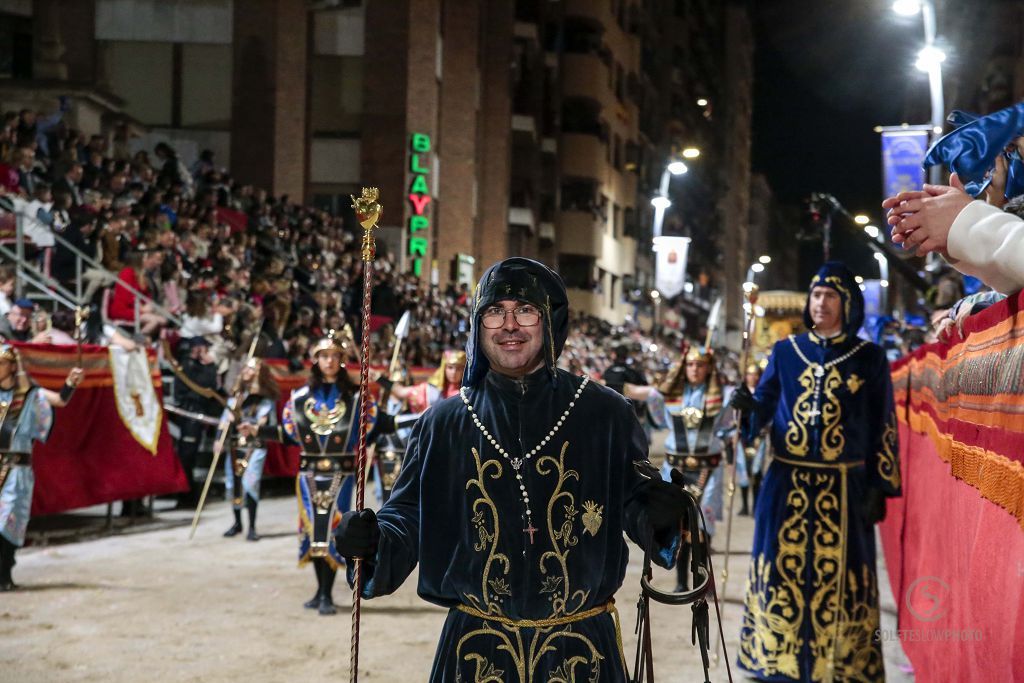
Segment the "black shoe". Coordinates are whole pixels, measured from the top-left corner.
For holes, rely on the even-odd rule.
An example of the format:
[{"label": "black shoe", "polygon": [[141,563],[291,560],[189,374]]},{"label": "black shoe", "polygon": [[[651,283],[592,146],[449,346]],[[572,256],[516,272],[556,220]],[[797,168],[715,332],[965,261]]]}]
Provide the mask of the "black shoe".
[{"label": "black shoe", "polygon": [[318,613],[322,616],[328,616],[337,614],[337,610],[332,600],[328,597],[321,597],[318,607]]},{"label": "black shoe", "polygon": [[747,507],[743,507],[739,512],[738,515],[741,516],[750,516],[749,510]]},{"label": "black shoe", "polygon": [[318,592],[313,598],[303,604],[303,607],[307,609],[315,609],[319,607],[321,601],[321,597]]},{"label": "black shoe", "polygon": [[233,537],[237,535],[242,532],[242,527],[240,523],[235,523],[222,535],[225,537]]},{"label": "black shoe", "polygon": [[246,541],[259,541],[260,537],[254,528],[250,528],[246,536]]}]

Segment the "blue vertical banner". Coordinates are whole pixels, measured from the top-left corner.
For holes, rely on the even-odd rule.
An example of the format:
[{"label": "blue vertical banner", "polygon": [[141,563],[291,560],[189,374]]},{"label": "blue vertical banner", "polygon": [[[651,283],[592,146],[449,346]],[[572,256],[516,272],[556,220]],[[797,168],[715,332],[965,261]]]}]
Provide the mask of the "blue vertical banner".
[{"label": "blue vertical banner", "polygon": [[898,128],[882,130],[883,197],[893,196],[902,191],[921,189],[925,179],[925,173],[922,163],[927,151],[929,140],[928,130]]}]

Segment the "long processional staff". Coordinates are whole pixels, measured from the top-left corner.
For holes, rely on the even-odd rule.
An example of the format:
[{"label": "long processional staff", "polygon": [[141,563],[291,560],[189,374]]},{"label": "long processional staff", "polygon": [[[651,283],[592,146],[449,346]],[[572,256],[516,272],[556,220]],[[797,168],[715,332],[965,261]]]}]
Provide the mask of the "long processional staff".
[{"label": "long processional staff", "polygon": [[777,342],[754,396],[744,385],[737,389],[732,405],[743,412],[744,433],[748,444],[770,420],[773,456],[755,505],[755,529],[740,642],[739,665],[745,671],[765,681],[884,681],[881,645],[876,635],[879,624],[878,588],[873,525],[885,517],[885,498],[900,495],[896,416],[888,362],[882,348],[856,336],[864,317],[864,302],[854,275],[840,262],[826,262],[811,281],[803,319],[810,331]]},{"label": "long processional staff", "polygon": [[660,565],[671,566],[678,543],[681,519],[692,501],[682,488],[662,481],[647,460],[647,439],[628,402],[610,389],[555,368],[568,333],[569,305],[562,279],[546,266],[526,258],[509,258],[487,269],[476,291],[462,392],[430,408],[417,423],[394,493],[377,516],[370,510],[346,513],[336,537],[341,554],[363,558],[363,597],[370,598],[395,592],[419,563],[418,594],[427,601],[450,608],[429,680],[625,680],[627,675],[612,596],[622,584],[629,554],[623,532],[650,551]]},{"label": "long processional staff", "polygon": [[[296,486],[299,509],[299,564],[312,563],[317,579],[317,593],[303,605],[324,615],[336,614],[332,593],[337,570],[345,561],[335,545],[333,533],[343,513],[351,508],[355,449],[358,438],[360,399],[357,385],[349,378],[342,360],[354,347],[350,339],[343,340],[333,334],[319,340],[310,350],[313,362],[309,384],[293,391],[283,410],[280,426],[243,424],[238,427],[239,434],[246,436],[258,435],[265,440],[294,442],[302,449]],[[379,413],[376,402],[372,399],[368,401],[369,432],[371,437],[395,431],[394,419],[385,413]]]}]

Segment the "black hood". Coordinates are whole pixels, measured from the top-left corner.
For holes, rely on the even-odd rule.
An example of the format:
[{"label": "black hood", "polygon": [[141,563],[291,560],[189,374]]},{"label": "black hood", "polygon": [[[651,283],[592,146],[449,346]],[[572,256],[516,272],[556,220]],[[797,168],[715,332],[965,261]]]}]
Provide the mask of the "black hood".
[{"label": "black hood", "polygon": [[860,287],[853,274],[841,261],[829,261],[823,264],[812,280],[808,288],[808,295],[803,315],[804,324],[809,329],[813,329],[813,322],[810,316],[810,292],[817,286],[821,286],[831,288],[839,294],[841,300],[842,330],[850,337],[855,337],[864,321],[864,300]]},{"label": "black hood", "polygon": [[480,346],[480,316],[484,309],[502,300],[516,300],[534,305],[542,311],[543,343],[545,366],[553,379],[556,371],[556,362],[567,339],[569,314],[566,288],[560,276],[542,263],[523,257],[512,257],[499,262],[489,268],[481,278],[474,294],[470,334],[466,349],[467,363],[463,378],[463,386],[474,386],[487,374],[489,363]]}]

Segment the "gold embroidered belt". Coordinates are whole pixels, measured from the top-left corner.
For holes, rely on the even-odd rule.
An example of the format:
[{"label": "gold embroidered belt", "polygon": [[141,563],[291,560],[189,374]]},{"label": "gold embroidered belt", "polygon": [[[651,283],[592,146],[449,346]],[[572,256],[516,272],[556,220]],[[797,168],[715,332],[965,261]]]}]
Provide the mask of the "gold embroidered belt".
[{"label": "gold embroidered belt", "polygon": [[355,471],[355,454],[329,454],[321,455],[313,453],[303,453],[300,459],[300,470],[309,472],[322,473],[329,473],[340,472],[344,474],[349,474]]},{"label": "gold embroidered belt", "polygon": [[484,620],[489,621],[516,628],[546,628],[565,625],[584,620],[605,613],[612,613],[615,618],[616,626],[618,630],[618,614],[614,604],[614,600],[610,600],[605,604],[574,614],[537,620],[518,620],[499,615],[485,613],[477,609],[464,604],[457,605],[456,609],[471,616]]},{"label": "gold embroidered belt", "polygon": [[781,457],[776,455],[772,460],[793,466],[822,469],[836,469],[845,471],[865,464],[865,460],[838,462],[808,462]]},{"label": "gold embroidered belt", "polygon": [[714,469],[718,466],[721,460],[721,453],[709,454],[679,454],[666,452],[666,460],[671,467],[679,468],[683,470],[698,470],[706,468]]}]

